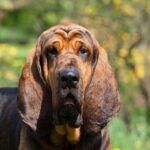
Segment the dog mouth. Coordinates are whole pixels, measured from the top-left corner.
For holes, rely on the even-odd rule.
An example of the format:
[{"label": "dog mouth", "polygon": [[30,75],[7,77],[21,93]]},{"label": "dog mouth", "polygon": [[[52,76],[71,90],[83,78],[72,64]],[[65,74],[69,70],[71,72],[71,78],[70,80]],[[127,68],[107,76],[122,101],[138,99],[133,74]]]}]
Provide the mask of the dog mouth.
[{"label": "dog mouth", "polygon": [[82,122],[81,109],[81,105],[79,103],[78,98],[73,95],[74,94],[69,93],[66,97],[60,99],[61,102],[58,109],[57,108],[57,113],[55,115],[55,120],[57,117],[57,123],[55,123],[60,125],[64,124],[68,124],[71,127],[76,128],[80,126],[81,126]]}]

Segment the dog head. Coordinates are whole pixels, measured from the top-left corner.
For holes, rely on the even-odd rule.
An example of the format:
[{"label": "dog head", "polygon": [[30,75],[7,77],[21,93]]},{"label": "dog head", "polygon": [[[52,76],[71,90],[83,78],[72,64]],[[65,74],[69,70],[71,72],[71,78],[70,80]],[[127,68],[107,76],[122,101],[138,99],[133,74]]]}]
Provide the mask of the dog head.
[{"label": "dog head", "polygon": [[96,130],[103,124],[108,122],[113,115],[119,110],[119,96],[116,83],[108,61],[106,52],[99,45],[97,41],[89,31],[83,27],[73,24],[62,24],[53,27],[42,33],[38,40],[35,50],[34,48],[29,55],[21,76],[19,85],[18,108],[23,121],[36,131],[38,124],[44,125],[48,122],[53,122],[54,125],[59,125],[68,124],[70,127],[75,128],[85,124],[85,128],[89,130],[95,129]]}]

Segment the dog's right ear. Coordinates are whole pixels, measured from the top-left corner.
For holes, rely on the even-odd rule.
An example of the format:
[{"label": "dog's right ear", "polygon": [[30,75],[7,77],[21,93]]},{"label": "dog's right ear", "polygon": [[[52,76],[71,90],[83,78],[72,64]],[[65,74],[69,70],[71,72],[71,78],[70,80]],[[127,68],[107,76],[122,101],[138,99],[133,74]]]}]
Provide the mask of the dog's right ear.
[{"label": "dog's right ear", "polygon": [[40,50],[38,46],[37,48],[31,50],[31,51],[28,56],[26,63],[22,71],[22,73],[19,82],[19,92],[17,100],[18,110],[22,120],[25,124],[31,127],[34,131],[38,131],[44,134],[43,130],[46,130],[47,127],[44,126],[50,126],[51,118],[52,118],[51,114],[52,109],[51,104],[51,89],[45,85],[44,78],[42,73],[41,58],[40,60],[41,54],[41,48]]},{"label": "dog's right ear", "polygon": [[99,132],[102,128],[106,126],[108,122],[112,119],[112,117],[116,115],[120,108],[120,98],[117,85],[116,80],[112,71],[112,69],[110,65],[108,60],[106,51],[101,47],[98,44],[99,54],[98,60],[92,77],[92,78],[91,82],[87,90],[87,92],[85,96],[84,106],[83,111],[84,115],[85,129],[87,132]]}]

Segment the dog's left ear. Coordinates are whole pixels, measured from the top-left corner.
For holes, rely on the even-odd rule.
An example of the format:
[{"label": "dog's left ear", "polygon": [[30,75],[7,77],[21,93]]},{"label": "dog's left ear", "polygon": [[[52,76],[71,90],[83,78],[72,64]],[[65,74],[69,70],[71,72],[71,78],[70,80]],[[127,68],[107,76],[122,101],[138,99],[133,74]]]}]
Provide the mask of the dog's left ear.
[{"label": "dog's left ear", "polygon": [[120,99],[115,78],[108,60],[107,55],[105,50],[99,46],[98,42],[96,42],[95,48],[96,54],[95,59],[98,59],[94,61],[95,68],[93,70],[93,74],[88,88],[86,92],[85,97],[83,108],[83,117],[85,128],[86,131],[91,132],[97,132],[106,125],[115,114],[119,111],[120,105]]},{"label": "dog's left ear", "polygon": [[43,67],[41,57],[42,57],[40,38],[39,39],[36,48],[31,50],[31,51],[28,56],[26,63],[22,71],[22,73],[19,82],[19,91],[17,100],[18,110],[20,115],[23,122],[27,125],[33,130],[37,132],[39,134],[46,134],[52,123],[52,116],[51,91],[50,87],[47,86],[45,81],[44,80],[43,71],[42,73]]}]

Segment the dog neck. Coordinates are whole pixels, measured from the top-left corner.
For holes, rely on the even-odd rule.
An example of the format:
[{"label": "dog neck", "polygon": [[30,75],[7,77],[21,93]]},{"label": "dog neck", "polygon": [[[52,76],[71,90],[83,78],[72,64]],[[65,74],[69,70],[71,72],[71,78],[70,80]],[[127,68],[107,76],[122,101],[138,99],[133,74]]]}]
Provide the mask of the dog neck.
[{"label": "dog neck", "polygon": [[52,142],[56,145],[64,144],[63,143],[66,139],[69,143],[73,144],[76,144],[80,139],[80,127],[76,128],[73,128],[71,127],[67,124],[63,125],[56,125],[52,131],[50,138],[51,138]]}]

